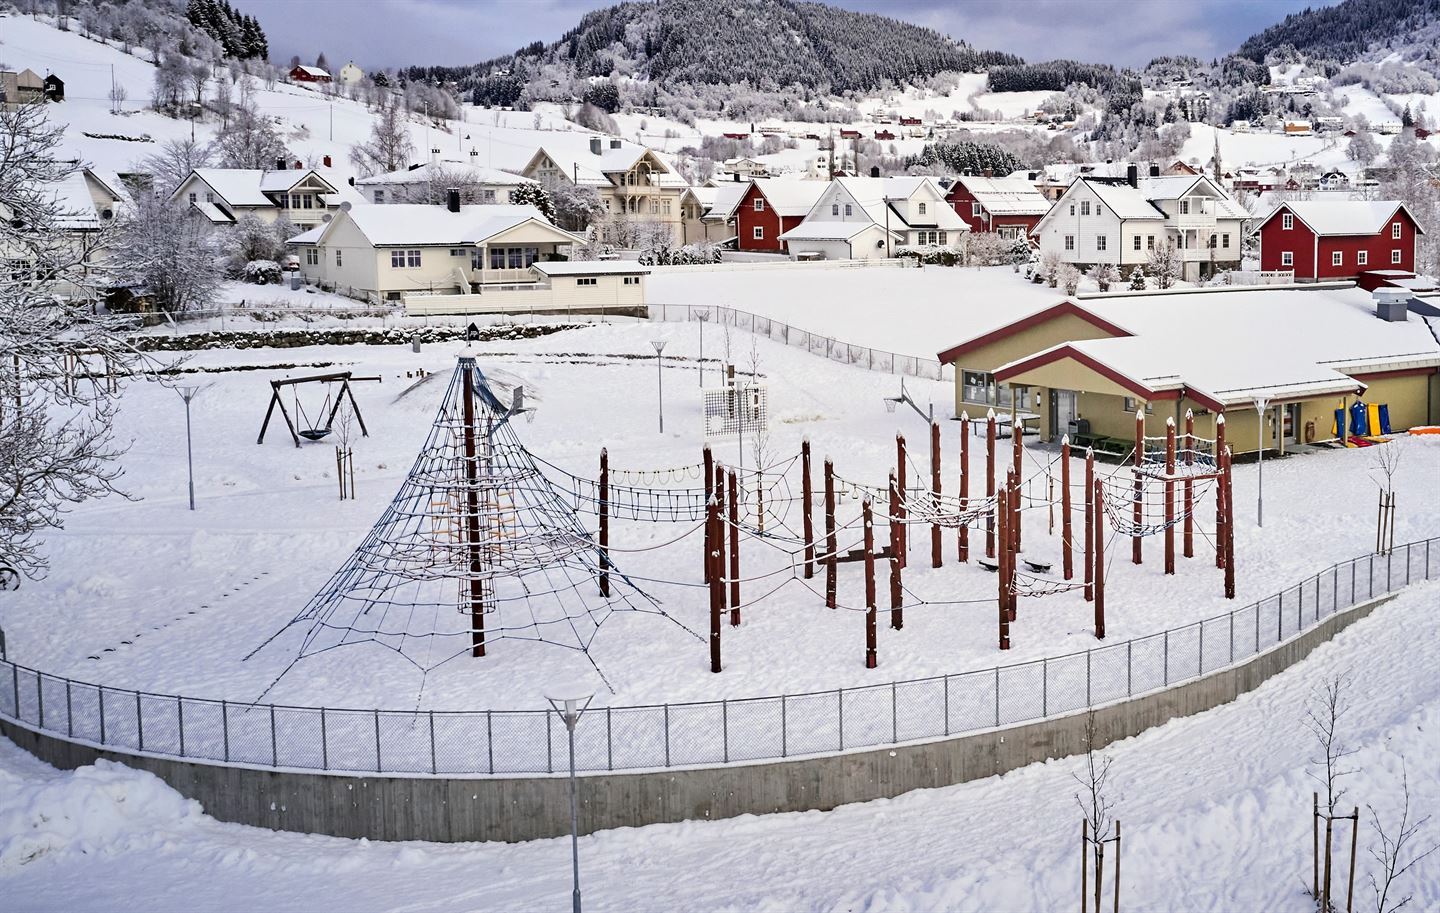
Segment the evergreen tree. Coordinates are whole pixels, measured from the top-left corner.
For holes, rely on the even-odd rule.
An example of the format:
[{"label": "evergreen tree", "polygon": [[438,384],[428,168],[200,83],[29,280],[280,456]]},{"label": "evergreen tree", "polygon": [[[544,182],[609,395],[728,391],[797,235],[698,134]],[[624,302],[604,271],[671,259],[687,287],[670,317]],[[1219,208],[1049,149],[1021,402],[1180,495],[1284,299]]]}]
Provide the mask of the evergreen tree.
[{"label": "evergreen tree", "polygon": [[537,183],[528,183],[521,185],[509,194],[509,203],[517,205],[531,205],[540,211],[547,221],[555,222],[555,207],[550,195],[543,186]]}]

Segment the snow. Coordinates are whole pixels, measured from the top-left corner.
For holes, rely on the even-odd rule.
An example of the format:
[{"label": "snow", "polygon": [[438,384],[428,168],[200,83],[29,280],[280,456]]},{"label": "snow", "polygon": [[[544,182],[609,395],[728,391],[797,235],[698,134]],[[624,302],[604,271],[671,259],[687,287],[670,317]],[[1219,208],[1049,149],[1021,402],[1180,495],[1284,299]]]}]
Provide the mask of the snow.
[{"label": "snow", "polygon": [[[1408,760],[1412,815],[1440,806],[1440,779],[1428,774],[1440,730],[1440,639],[1415,635],[1430,622],[1440,585],[1419,584],[1319,648],[1301,664],[1226,705],[1107,747],[1116,815],[1123,825],[1122,906],[1129,911],[1263,910],[1308,913],[1311,780],[1307,760],[1317,751],[1303,721],[1308,704],[1332,675],[1349,672],[1352,704],[1342,733],[1353,754],[1342,811],[1360,806],[1362,818],[1356,900],[1364,910],[1372,903],[1365,876],[1377,870],[1367,851],[1376,844],[1368,807],[1388,820],[1399,813],[1401,758]],[[157,909],[309,911],[562,909],[570,893],[568,837],[517,844],[391,844],[279,832],[214,822],[145,773],[107,765],[58,772],[0,739],[0,860],[0,888],[15,909],[80,912],[126,905]],[[1041,911],[1073,906],[1079,890],[1075,796],[1082,758],[1038,764],[998,777],[820,812],[767,815],[599,832],[579,839],[581,885],[586,910],[688,909],[693,910]],[[1399,887],[1417,910],[1440,907],[1440,854],[1422,861]],[[1337,880],[1349,866],[1347,853],[1336,853]]]},{"label": "snow", "polygon": [[[545,222],[543,215],[533,205],[497,204],[480,204],[462,205],[458,213],[449,211],[446,207],[424,204],[367,204],[353,207],[346,215],[370,242],[377,247],[411,244],[419,246],[476,245],[495,235],[530,220]],[[299,237],[312,240],[307,233]]]}]

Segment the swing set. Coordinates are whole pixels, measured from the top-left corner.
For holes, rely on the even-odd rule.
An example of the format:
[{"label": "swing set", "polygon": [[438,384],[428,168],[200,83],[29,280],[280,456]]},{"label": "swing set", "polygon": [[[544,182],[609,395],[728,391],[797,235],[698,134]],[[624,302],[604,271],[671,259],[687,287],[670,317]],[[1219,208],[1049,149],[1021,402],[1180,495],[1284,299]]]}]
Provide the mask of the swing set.
[{"label": "swing set", "polygon": [[[271,380],[272,396],[256,443],[261,445],[277,404],[297,448],[301,447],[301,438],[310,441],[321,441],[331,433],[334,420],[347,397],[363,437],[369,435],[350,386],[352,380],[380,379],[352,377],[352,372],[347,371],[302,377]],[[324,383],[326,387],[325,397],[318,414],[325,416],[323,425],[314,424],[306,414],[301,403],[298,386],[312,383]],[[292,400],[299,423],[298,428],[286,407],[281,391],[291,387]],[[332,385],[339,382],[339,391],[334,390]]]}]

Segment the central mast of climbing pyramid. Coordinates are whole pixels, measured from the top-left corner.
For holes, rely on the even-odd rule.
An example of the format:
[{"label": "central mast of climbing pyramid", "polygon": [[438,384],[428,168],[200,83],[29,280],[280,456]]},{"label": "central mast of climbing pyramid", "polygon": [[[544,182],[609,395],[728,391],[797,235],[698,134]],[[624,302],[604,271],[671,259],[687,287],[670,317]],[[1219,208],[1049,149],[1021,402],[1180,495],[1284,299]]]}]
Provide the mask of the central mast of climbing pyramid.
[{"label": "central mast of climbing pyramid", "polygon": [[[481,540],[480,507],[480,462],[477,450],[477,439],[474,372],[475,368],[474,358],[462,357],[458,366],[463,378],[462,388],[463,438],[465,497],[464,526],[466,533],[469,563],[469,600],[472,625],[472,657],[485,656],[484,617],[489,602],[484,572],[484,551]],[[488,456],[490,435],[488,427],[484,437]]]}]

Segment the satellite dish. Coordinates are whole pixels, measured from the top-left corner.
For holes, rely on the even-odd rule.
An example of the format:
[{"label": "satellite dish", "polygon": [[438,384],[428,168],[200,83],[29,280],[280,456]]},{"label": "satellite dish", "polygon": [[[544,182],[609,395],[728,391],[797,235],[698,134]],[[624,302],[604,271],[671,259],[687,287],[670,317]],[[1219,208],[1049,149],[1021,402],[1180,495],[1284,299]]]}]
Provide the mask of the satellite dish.
[{"label": "satellite dish", "polygon": [[344,201],[340,203],[339,208],[342,212],[347,212],[351,211],[352,207],[352,203],[348,201]]},{"label": "satellite dish", "polygon": [[[322,223],[327,223],[331,221],[333,217],[330,213],[326,213],[322,215]],[[347,203],[342,205],[348,205]]]}]

